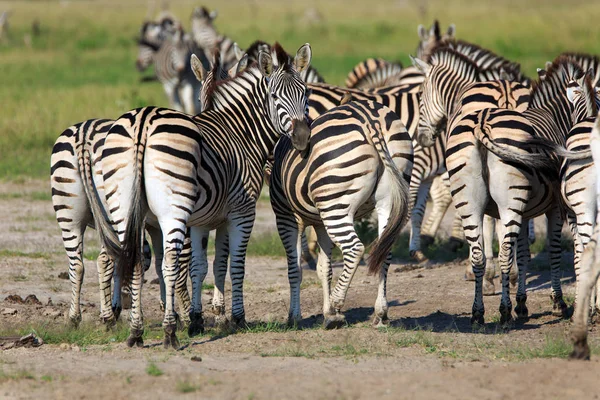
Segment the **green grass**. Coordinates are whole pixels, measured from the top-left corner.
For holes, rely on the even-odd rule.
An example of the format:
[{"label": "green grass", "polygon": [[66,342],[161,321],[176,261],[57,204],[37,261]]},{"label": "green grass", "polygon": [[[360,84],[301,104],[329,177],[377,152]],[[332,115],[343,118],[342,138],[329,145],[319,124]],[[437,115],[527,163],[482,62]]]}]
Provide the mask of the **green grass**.
[{"label": "green grass", "polygon": [[4,258],[4,257],[8,258],[15,257],[20,257],[35,258],[48,259],[51,257],[51,253],[35,252],[24,252],[5,249],[1,250],[0,251],[0,258]]},{"label": "green grass", "polygon": [[188,381],[186,380],[181,380],[177,382],[176,387],[176,391],[180,393],[192,393],[200,389],[200,386],[194,385]]},{"label": "green grass", "polygon": [[163,375],[164,373],[162,370],[158,368],[156,364],[152,362],[150,362],[147,367],[146,369],[146,373],[151,376],[157,377]]},{"label": "green grass", "polygon": [[[69,2],[67,6],[58,6],[56,1],[14,1],[3,1],[3,8],[12,10],[9,39],[0,43],[0,96],[3,100],[0,112],[0,178],[47,177],[49,172],[49,158],[54,141],[65,128],[77,122],[96,117],[115,118],[129,109],[146,104],[167,105],[160,83],[140,83],[140,75],[134,67],[136,52],[135,38],[147,11],[146,3],[103,0],[91,2]],[[457,24],[457,37],[477,43],[521,64],[530,76],[549,59],[566,50],[600,53],[600,43],[597,39],[596,6],[593,2],[552,0],[519,2],[512,0],[453,1],[429,0],[423,9],[421,2],[385,0],[377,3],[335,0],[326,2],[311,0],[282,4],[274,1],[254,2],[208,0],[202,3],[211,8],[218,8],[217,28],[245,48],[254,40],[280,41],[290,53],[306,42],[310,42],[313,50],[313,63],[329,83],[343,84],[346,75],[356,63],[369,56],[399,59],[407,64],[417,45],[416,25],[422,23],[428,26],[435,17],[440,18],[444,30],[450,22]],[[186,1],[171,5],[173,11],[189,29],[189,16],[196,3]],[[31,37],[31,48],[24,45],[23,36],[31,34],[31,25],[34,18],[40,21],[41,35]],[[304,21],[305,10],[315,7],[323,17],[321,22],[309,24]]]},{"label": "green grass", "polygon": [[247,255],[250,256],[285,257],[285,251],[279,235],[275,232],[271,232],[269,233],[264,233],[256,235],[251,235],[247,249]]}]

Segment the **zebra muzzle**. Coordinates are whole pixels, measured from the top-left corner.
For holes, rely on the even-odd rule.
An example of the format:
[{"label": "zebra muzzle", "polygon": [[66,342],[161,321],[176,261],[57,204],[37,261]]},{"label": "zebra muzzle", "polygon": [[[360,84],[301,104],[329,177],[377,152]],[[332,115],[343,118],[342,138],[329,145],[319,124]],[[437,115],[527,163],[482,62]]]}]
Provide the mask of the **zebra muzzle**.
[{"label": "zebra muzzle", "polygon": [[292,143],[295,149],[302,151],[306,149],[308,145],[310,138],[310,129],[308,125],[305,120],[292,120],[292,132],[291,137]]}]

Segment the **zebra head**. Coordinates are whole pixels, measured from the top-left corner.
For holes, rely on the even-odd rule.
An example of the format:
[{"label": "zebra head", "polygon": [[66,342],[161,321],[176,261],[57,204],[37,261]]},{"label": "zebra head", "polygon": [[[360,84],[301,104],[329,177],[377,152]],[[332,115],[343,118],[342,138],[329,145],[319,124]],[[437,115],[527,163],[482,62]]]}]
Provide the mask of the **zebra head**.
[{"label": "zebra head", "polygon": [[218,14],[216,10],[209,12],[207,8],[203,7],[197,7],[192,11],[191,24],[192,37],[195,43],[200,47],[206,51],[212,52],[212,50],[216,47],[219,37],[218,33],[213,23]]},{"label": "zebra head", "polygon": [[267,81],[267,99],[269,115],[272,123],[278,133],[290,137],[293,145],[296,149],[301,151],[307,148],[310,137],[310,129],[308,125],[307,116],[308,93],[306,84],[299,74],[309,67],[311,60],[311,48],[308,43],[300,47],[292,61],[279,43],[275,43],[270,54],[260,50],[258,57],[258,68]]},{"label": "zebra head", "polygon": [[441,34],[439,23],[436,19],[428,31],[423,25],[419,25],[418,28],[419,43],[416,52],[416,57],[427,62],[432,52],[440,43],[454,39],[456,30],[454,24],[451,24],[448,28],[446,34],[442,35]]},{"label": "zebra head", "polygon": [[421,94],[419,102],[419,119],[417,131],[417,141],[421,146],[426,147],[432,146],[442,130],[445,130],[445,111],[442,106],[443,102],[441,98],[440,91],[436,89],[431,78],[432,66],[418,58],[411,57],[414,66],[424,74],[425,79],[421,86]]},{"label": "zebra head", "polygon": [[163,15],[159,21],[145,21],[140,31],[140,38],[137,40],[138,44],[138,55],[136,61],[136,67],[141,72],[147,69],[153,62],[154,55],[159,49],[167,37],[175,33],[177,24],[172,16],[168,15]]}]

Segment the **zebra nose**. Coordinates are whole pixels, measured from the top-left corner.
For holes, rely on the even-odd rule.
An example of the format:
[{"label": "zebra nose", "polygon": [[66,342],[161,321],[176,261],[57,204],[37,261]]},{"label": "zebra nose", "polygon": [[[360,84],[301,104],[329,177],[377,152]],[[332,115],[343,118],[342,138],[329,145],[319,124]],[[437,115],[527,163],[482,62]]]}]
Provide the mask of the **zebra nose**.
[{"label": "zebra nose", "polygon": [[291,138],[293,146],[298,150],[301,151],[305,150],[308,146],[310,138],[310,129],[308,125],[305,120],[301,120],[293,119],[292,122],[292,131]]}]

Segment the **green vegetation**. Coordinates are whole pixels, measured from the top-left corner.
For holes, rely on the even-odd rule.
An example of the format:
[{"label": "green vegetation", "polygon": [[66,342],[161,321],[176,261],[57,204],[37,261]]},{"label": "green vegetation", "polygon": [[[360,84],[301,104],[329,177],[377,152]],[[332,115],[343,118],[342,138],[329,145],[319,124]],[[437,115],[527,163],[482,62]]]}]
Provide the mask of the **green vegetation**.
[{"label": "green vegetation", "polygon": [[155,376],[155,377],[163,375],[164,373],[162,370],[157,367],[155,363],[151,362],[150,362],[147,367],[146,369],[146,373],[151,376]]},{"label": "green vegetation", "polygon": [[[77,122],[96,117],[114,118],[131,108],[149,104],[166,105],[166,99],[159,82],[140,83],[140,74],[134,67],[136,52],[135,40],[147,11],[147,3],[106,0],[90,2],[22,1],[4,1],[3,8],[12,10],[9,39],[0,43],[0,67],[3,72],[0,78],[0,96],[3,100],[0,118],[0,178],[47,177],[51,147],[62,130]],[[254,2],[206,0],[203,4],[220,11],[216,23],[219,30],[235,40],[244,48],[254,40],[279,41],[291,52],[307,41],[313,47],[313,63],[329,82],[342,85],[346,75],[356,63],[369,56],[399,59],[406,65],[417,44],[416,27],[420,22],[429,26],[434,18],[440,18],[444,30],[450,22],[456,24],[458,37],[477,43],[521,64],[529,76],[535,76],[535,69],[565,50],[600,53],[600,45],[594,33],[596,5],[592,2],[566,2],[557,0],[518,2],[513,0],[472,2],[464,0],[453,1],[433,0],[424,3],[414,0],[402,2],[387,0],[378,3],[310,0],[283,4],[271,1]],[[172,10],[189,29],[189,16],[195,3],[172,4]],[[304,13],[314,7],[321,17],[320,21],[308,22]],[[32,34],[33,21],[39,21],[40,35]]]},{"label": "green vegetation", "polygon": [[20,257],[35,258],[48,259],[51,257],[51,253],[39,252],[26,252],[16,251],[5,249],[1,250],[0,251],[0,257],[4,258],[4,257],[8,258],[9,257]]},{"label": "green vegetation", "polygon": [[176,387],[177,392],[182,393],[192,393],[200,389],[200,387],[196,385],[194,385],[188,381],[186,380],[181,380],[177,382]]},{"label": "green vegetation", "polygon": [[281,257],[285,257],[285,250],[277,232],[272,232],[268,233],[258,234],[251,235],[250,239],[248,243],[247,252],[247,256],[258,256]]}]

